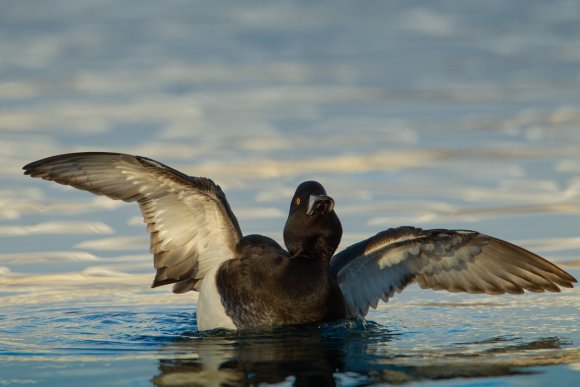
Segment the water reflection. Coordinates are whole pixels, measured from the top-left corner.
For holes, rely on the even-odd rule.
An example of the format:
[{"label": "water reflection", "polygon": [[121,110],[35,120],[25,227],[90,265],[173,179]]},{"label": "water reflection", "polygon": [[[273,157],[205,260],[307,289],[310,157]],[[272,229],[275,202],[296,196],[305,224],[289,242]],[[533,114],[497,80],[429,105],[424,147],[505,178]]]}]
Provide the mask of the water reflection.
[{"label": "water reflection", "polygon": [[[156,386],[193,385],[258,385],[262,383],[303,386],[366,385],[376,383],[402,384],[414,381],[490,377],[531,374],[539,372],[532,366],[564,363],[577,360],[579,354],[573,352],[568,358],[548,360],[555,350],[560,352],[567,345],[555,336],[526,341],[516,338],[497,337],[477,342],[459,344],[454,351],[426,351],[420,356],[401,353],[395,344],[390,353],[374,354],[371,348],[374,342],[387,343],[398,340],[405,340],[404,336],[372,322],[363,323],[346,321],[335,325],[327,324],[315,327],[288,328],[264,333],[241,335],[228,334],[203,336],[168,344],[166,350],[173,352],[197,354],[197,358],[175,359],[163,359],[159,361],[159,374],[152,379]],[[465,346],[481,348],[476,352],[460,350]],[[492,348],[486,349],[491,344]]]},{"label": "water reflection", "polygon": [[[333,348],[325,348],[303,339],[299,338],[288,342],[275,342],[259,341],[238,343],[231,348],[231,352],[226,357],[224,351],[225,343],[215,343],[215,339],[190,344],[191,350],[200,351],[201,361],[189,360],[161,360],[159,365],[160,375],[154,378],[154,383],[159,386],[192,383],[202,385],[242,384],[279,383],[289,380],[295,385],[334,385],[334,380],[333,376],[335,371],[344,369],[344,365],[341,351]],[[222,356],[214,359],[215,355]]]},{"label": "water reflection", "polygon": [[[337,324],[325,324],[318,326],[287,328],[263,332],[247,332],[243,334],[210,335],[168,345],[172,351],[190,351],[199,355],[199,360],[161,360],[159,366],[160,374],[154,380],[158,386],[174,385],[178,381],[205,385],[209,383],[218,385],[231,383],[240,384],[280,383],[289,380],[295,385],[334,385],[334,373],[346,370],[347,355],[356,357],[364,355],[366,337],[371,334],[381,332],[377,324],[345,321]],[[379,336],[386,341],[390,340],[390,333],[384,332]]]}]

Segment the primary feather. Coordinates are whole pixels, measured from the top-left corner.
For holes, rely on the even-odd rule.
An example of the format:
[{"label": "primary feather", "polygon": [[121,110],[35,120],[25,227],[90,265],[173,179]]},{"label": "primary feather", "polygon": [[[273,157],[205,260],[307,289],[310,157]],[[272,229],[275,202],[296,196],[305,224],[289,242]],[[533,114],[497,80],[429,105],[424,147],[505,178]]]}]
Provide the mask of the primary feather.
[{"label": "primary feather", "polygon": [[519,294],[526,290],[534,292],[560,292],[559,286],[571,287],[575,279],[552,263],[518,246],[474,231],[462,230],[426,230],[410,227],[401,227],[384,231],[368,239],[351,246],[333,257],[331,266],[345,297],[348,312],[353,317],[363,318],[368,312],[369,307],[376,307],[378,299],[386,301],[396,292],[400,292],[410,283],[415,281],[423,288],[456,292],[499,294],[508,293]]},{"label": "primary feather", "polygon": [[183,292],[200,287],[199,282],[212,267],[235,256],[235,247],[242,235],[237,220],[233,214],[221,189],[209,179],[188,176],[163,164],[144,157],[116,153],[89,152],[60,155],[33,162],[24,167],[25,174],[41,178],[126,202],[138,202],[151,239],[150,249],[154,256],[154,267],[158,270],[152,287],[175,283],[174,292]]}]

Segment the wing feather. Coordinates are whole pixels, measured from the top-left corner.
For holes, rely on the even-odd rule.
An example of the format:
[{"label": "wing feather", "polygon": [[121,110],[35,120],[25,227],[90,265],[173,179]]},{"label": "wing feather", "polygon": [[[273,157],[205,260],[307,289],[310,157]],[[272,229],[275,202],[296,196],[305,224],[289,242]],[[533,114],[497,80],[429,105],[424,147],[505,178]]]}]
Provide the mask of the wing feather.
[{"label": "wing feather", "polygon": [[396,293],[401,291],[411,282],[416,281],[420,287],[455,292],[498,294],[508,293],[521,294],[525,290],[535,292],[559,292],[561,287],[572,287],[576,279],[555,265],[529,251],[505,241],[473,231],[463,230],[426,230],[410,227],[401,227],[387,230],[347,248],[332,258],[331,268],[337,279],[343,293],[350,316],[362,318],[367,314],[369,306],[375,308],[379,299],[386,301]]},{"label": "wing feather", "polygon": [[154,256],[154,267],[158,270],[152,287],[174,283],[174,292],[182,292],[196,288],[207,271],[220,262],[235,257],[235,247],[242,236],[239,225],[220,187],[208,179],[188,176],[159,162],[143,157],[116,153],[86,152],[54,156],[31,163],[24,167],[25,174],[106,196],[112,199],[138,203],[151,238],[150,249]]}]

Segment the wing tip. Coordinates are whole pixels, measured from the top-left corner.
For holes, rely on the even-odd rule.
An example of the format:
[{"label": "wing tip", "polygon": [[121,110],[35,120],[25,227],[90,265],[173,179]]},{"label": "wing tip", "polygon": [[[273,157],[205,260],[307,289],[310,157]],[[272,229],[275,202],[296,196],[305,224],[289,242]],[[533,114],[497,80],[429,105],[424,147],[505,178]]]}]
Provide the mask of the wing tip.
[{"label": "wing tip", "polygon": [[562,277],[565,277],[561,279],[565,282],[560,285],[562,286],[570,288],[572,288],[574,287],[573,283],[578,283],[578,280],[573,276],[567,272],[563,270],[562,270],[565,275]]},{"label": "wing tip", "polygon": [[162,283],[157,281],[153,281],[153,282],[150,287],[151,289],[166,285],[171,282]]},{"label": "wing tip", "polygon": [[163,286],[177,282],[179,280],[173,279],[165,279],[161,280],[155,279],[154,280],[151,285],[151,288],[156,288],[162,286]]},{"label": "wing tip", "polygon": [[40,167],[46,166],[53,163],[65,160],[88,156],[124,156],[137,157],[127,154],[114,152],[92,151],[87,152],[74,152],[61,154],[50,156],[31,162],[27,164],[22,167],[25,175],[29,175],[33,177],[39,177],[42,173],[37,169]]},{"label": "wing tip", "polygon": [[37,169],[42,164],[41,162],[45,159],[41,160],[40,160],[29,163],[23,166],[22,169],[24,171],[24,175],[28,175],[29,176],[34,177],[38,176]]}]

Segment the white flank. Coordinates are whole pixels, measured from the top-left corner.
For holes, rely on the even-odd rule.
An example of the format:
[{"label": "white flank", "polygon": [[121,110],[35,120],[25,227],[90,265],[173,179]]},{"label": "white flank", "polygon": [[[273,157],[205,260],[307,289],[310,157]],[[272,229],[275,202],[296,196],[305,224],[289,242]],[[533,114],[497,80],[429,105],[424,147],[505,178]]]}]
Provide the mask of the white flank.
[{"label": "white flank", "polygon": [[199,331],[221,328],[230,329],[237,329],[230,317],[226,315],[224,306],[223,305],[217,288],[215,279],[217,271],[221,265],[216,265],[206,274],[201,285],[197,305],[197,326]]}]

